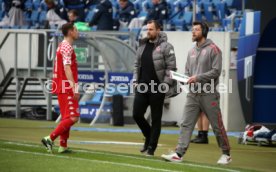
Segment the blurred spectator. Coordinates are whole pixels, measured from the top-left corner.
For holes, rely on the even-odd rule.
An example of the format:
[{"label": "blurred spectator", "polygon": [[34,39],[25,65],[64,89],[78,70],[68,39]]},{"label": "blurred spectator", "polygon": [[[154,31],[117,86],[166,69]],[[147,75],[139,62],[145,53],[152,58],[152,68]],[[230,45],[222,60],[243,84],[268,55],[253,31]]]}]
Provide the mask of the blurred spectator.
[{"label": "blurred spectator", "polygon": [[121,28],[126,28],[129,24],[131,20],[137,16],[136,11],[134,5],[131,1],[127,0],[119,0],[119,2],[120,8],[118,14],[119,12],[119,20]]},{"label": "blurred spectator", "polygon": [[85,5],[87,9],[88,8],[91,6],[96,5],[97,5],[99,0],[86,0],[85,4],[86,3]]},{"label": "blurred spectator", "polygon": [[10,0],[3,0],[4,4],[4,10],[6,14],[8,14],[10,9],[11,9],[12,5],[12,1]]},{"label": "blurred spectator", "polygon": [[78,21],[79,18],[77,10],[73,10],[75,9],[71,10],[68,12],[68,21],[71,23],[79,22]]},{"label": "blurred spectator", "polygon": [[45,0],[45,2],[48,8],[48,11],[46,17],[50,26],[50,28],[61,28],[62,25],[66,23],[67,23],[67,21],[61,18],[61,14],[60,9],[57,4],[56,4],[54,0]]},{"label": "blurred spectator", "polygon": [[22,26],[26,24],[25,19],[24,21],[24,16],[23,12],[25,0],[8,0],[10,1],[5,0],[4,2],[5,10],[5,15],[3,19],[0,23],[0,26],[11,26],[9,27],[18,26]]},{"label": "blurred spectator", "polygon": [[[85,9],[87,0],[63,0],[64,6],[67,12],[68,11],[73,10],[73,9],[77,11],[79,17],[78,20],[84,22],[85,16]],[[67,14],[65,15],[67,20],[69,20]]]},{"label": "blurred spectator", "polygon": [[112,3],[108,0],[101,0],[97,5],[94,11],[94,14],[92,19],[89,24],[89,26],[93,26],[95,25],[97,26],[97,30],[113,30],[113,14]]},{"label": "blurred spectator", "polygon": [[161,25],[161,26],[163,25],[163,21],[168,19],[168,10],[169,8],[167,2],[164,0],[152,0],[153,6],[154,7],[150,8],[147,16],[144,22],[144,25],[147,24],[148,21],[153,20],[157,20]]}]

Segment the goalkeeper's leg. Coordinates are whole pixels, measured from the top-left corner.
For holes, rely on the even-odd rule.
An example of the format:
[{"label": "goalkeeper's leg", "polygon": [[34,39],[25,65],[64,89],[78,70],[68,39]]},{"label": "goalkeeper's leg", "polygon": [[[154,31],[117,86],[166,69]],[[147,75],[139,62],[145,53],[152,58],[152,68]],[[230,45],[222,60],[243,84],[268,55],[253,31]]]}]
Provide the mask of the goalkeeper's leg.
[{"label": "goalkeeper's leg", "polygon": [[60,146],[58,150],[58,153],[70,153],[72,152],[69,148],[68,150],[67,141],[69,137],[70,129],[68,131],[60,135]]}]

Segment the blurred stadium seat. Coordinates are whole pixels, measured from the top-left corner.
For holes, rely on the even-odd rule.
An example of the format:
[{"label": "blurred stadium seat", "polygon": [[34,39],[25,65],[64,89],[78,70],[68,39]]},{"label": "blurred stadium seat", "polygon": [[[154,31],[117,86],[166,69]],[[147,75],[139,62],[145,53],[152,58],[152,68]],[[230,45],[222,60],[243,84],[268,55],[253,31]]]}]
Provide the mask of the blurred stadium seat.
[{"label": "blurred stadium seat", "polygon": [[[231,14],[235,14],[235,16],[242,16],[241,12],[236,9],[237,4],[240,3],[239,0],[197,0],[196,9],[196,20],[201,21],[206,21],[212,28],[214,24],[219,24],[222,29],[226,31],[231,31],[231,26],[233,31],[239,31],[240,19],[235,17],[231,19],[226,18]],[[164,30],[170,30],[174,27],[176,27],[172,30],[186,30],[190,28],[192,23],[193,9],[193,5],[192,0],[166,0],[168,4],[169,14],[169,18],[166,23],[167,23],[167,28]],[[46,19],[47,10],[48,10],[47,6],[43,0],[26,0],[25,3],[24,17],[29,26],[24,28],[42,28],[43,23],[45,23]],[[151,0],[132,0],[136,10],[139,18],[142,17],[147,17],[148,11],[153,5]],[[85,15],[84,22],[90,22],[93,17],[96,4],[91,5],[86,7],[85,11]],[[113,7],[113,17],[114,19],[118,17],[119,4],[117,0],[111,0]],[[0,5],[0,19],[1,21],[5,13],[3,9],[3,5]],[[59,5],[63,5],[63,0],[58,0]],[[222,30],[215,27],[216,32]],[[0,0],[0,4],[2,4],[4,0]]]},{"label": "blurred stadium seat", "polygon": [[85,18],[85,22],[89,22],[88,23],[91,21],[94,14],[94,10],[89,10],[91,11],[87,11],[89,12],[87,13]]}]

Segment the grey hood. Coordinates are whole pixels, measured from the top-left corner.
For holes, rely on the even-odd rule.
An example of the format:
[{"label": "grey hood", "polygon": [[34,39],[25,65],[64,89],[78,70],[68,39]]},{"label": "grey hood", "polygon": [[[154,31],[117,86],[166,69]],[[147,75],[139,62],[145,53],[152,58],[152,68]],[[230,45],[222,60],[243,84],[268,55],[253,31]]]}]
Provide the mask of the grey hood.
[{"label": "grey hood", "polygon": [[196,46],[196,50],[199,51],[204,48],[214,43],[213,42],[213,41],[209,39],[205,39],[207,40],[199,47]]}]

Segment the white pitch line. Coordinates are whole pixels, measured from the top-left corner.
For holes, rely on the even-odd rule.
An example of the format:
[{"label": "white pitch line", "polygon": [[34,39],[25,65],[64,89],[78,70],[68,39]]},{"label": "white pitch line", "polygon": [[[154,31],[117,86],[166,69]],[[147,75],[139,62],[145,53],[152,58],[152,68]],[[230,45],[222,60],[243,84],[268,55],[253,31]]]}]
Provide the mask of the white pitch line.
[{"label": "white pitch line", "polygon": [[107,144],[122,145],[136,146],[140,146],[144,144],[144,143],[129,142],[125,142],[111,141],[80,141],[72,140],[68,140],[69,143],[78,144]]},{"label": "white pitch line", "polygon": [[[164,160],[152,159],[148,159],[142,158],[131,156],[125,155],[121,155],[110,153],[98,152],[82,150],[75,149],[73,150],[77,152],[88,153],[94,154],[109,155],[116,156],[120,157],[129,158],[140,160],[144,160],[158,162],[163,162],[165,163],[165,161]],[[227,169],[223,168],[215,167],[208,166],[195,164],[189,163],[174,163],[172,164],[183,166],[188,166],[202,168],[216,170],[231,172],[241,172],[237,170]],[[167,163],[173,163],[171,162],[166,162]]]},{"label": "white pitch line", "polygon": [[269,150],[267,151],[253,150],[233,150],[230,152],[244,152],[257,153],[276,153],[276,150],[274,151]]},{"label": "white pitch line", "polygon": [[[121,145],[136,146],[140,146],[144,145],[144,143],[132,142],[128,142],[112,141],[82,141],[72,140],[68,140],[69,143],[78,144],[106,144]],[[158,144],[158,147],[163,146],[162,144]]]},{"label": "white pitch line", "polygon": [[118,166],[122,166],[134,168],[139,168],[149,170],[159,171],[166,172],[180,172],[178,171],[168,170],[157,168],[150,167],[146,166],[136,165],[124,163],[120,163],[107,161],[95,160],[87,159],[83,158],[71,157],[56,155],[41,153],[36,152],[32,152],[16,150],[6,149],[0,148],[0,150],[6,151],[8,152],[12,152],[25,154],[29,154],[43,156],[54,157],[64,159],[76,160],[92,162],[97,163],[105,164],[109,164]]},{"label": "white pitch line", "polygon": [[[120,155],[113,153],[109,153],[99,152],[91,150],[87,151],[86,150],[74,149],[75,152],[79,152],[92,154],[109,155],[120,157],[129,158],[140,160],[143,160],[157,162],[164,162],[163,160],[153,159],[143,158],[131,156],[125,155]],[[239,172],[241,171],[235,170],[222,168],[218,167],[214,167],[205,165],[201,165],[189,163],[173,163],[176,165],[184,166],[188,166],[202,168],[216,170],[218,170],[230,172]],[[22,143],[10,142],[6,142],[4,143],[11,144],[24,146],[28,146],[39,147],[41,146],[28,144]],[[167,163],[169,163],[168,161]]]},{"label": "white pitch line", "polygon": [[[271,151],[270,149],[270,151],[254,150],[250,150],[234,149],[236,150],[232,150],[232,152],[243,152],[258,153],[276,153],[276,151]],[[12,144],[21,146],[32,147],[39,147],[41,146],[35,145],[22,143],[10,142],[3,142],[6,144]],[[93,152],[95,151],[91,150],[92,153],[102,154],[118,156],[128,157],[140,159],[142,158],[129,156],[124,155],[120,155],[109,153]],[[82,152],[89,153],[90,151],[90,150],[88,151],[76,149],[74,147],[74,151],[78,152]],[[75,141],[71,142],[71,143],[75,143],[73,142]]]}]

